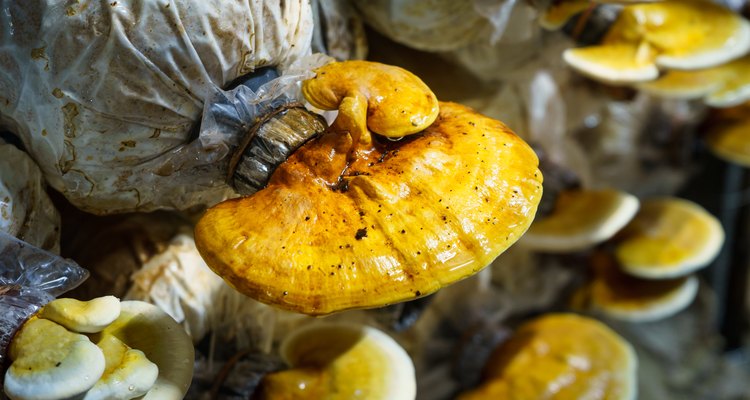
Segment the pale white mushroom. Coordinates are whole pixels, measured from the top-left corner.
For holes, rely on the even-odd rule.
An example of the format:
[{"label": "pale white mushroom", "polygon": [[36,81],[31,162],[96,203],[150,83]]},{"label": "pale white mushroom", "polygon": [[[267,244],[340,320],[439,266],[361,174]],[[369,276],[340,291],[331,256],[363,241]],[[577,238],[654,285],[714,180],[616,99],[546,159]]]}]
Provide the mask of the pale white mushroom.
[{"label": "pale white mushroom", "polygon": [[192,379],[194,360],[194,349],[191,339],[180,325],[166,313],[154,305],[139,301],[122,301],[120,316],[102,331],[102,337],[112,335],[130,347],[142,351],[149,360],[158,366],[158,377],[152,388],[144,395],[143,400],[179,400],[183,398],[189,387]]},{"label": "pale white mushroom", "polygon": [[63,327],[49,320],[33,318],[22,326],[11,343],[9,353],[12,364],[5,374],[4,391],[12,400],[58,400],[76,396],[90,389],[103,374],[105,367],[105,359],[101,350],[86,336],[70,332]]},{"label": "pale white mushroom", "polygon": [[281,348],[281,355],[292,368],[287,370],[270,374],[264,378],[256,394],[259,399],[285,399],[322,398],[331,400],[360,398],[371,400],[413,400],[416,396],[416,381],[414,367],[410,357],[396,341],[386,334],[374,328],[362,325],[337,323],[333,324],[312,324],[294,332],[283,341]]},{"label": "pale white mushroom", "polygon": [[62,298],[54,300],[43,307],[39,313],[39,317],[53,321],[73,331],[83,333],[95,333],[100,331],[117,319],[120,313],[120,303],[119,299],[113,296],[105,296],[86,301],[82,301],[70,298]]},{"label": "pale white mushroom", "polygon": [[102,350],[105,358],[105,370],[100,380],[83,396],[83,400],[129,400],[146,394],[153,386],[157,379],[159,372],[158,366],[147,359],[142,351],[130,347],[112,335],[103,335],[96,345]]}]

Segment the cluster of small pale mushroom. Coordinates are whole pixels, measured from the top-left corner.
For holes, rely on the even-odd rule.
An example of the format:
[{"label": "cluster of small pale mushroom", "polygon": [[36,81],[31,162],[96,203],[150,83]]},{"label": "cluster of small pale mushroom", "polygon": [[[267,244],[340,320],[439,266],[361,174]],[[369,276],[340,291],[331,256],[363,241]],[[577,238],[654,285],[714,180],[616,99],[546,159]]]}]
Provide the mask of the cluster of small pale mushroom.
[{"label": "cluster of small pale mushroom", "polygon": [[189,386],[193,375],[194,350],[189,336],[171,317],[154,305],[138,301],[121,302],[117,297],[107,296],[83,302],[69,297],[51,301],[22,325],[16,333],[8,351],[11,363],[4,376],[4,392],[13,400],[79,398],[89,400],[102,399],[123,400],[136,398],[153,399],[182,399]]},{"label": "cluster of small pale mushroom", "polygon": [[[514,243],[528,250],[550,254],[583,253],[590,267],[590,279],[570,298],[570,308],[632,322],[656,321],[683,311],[696,297],[699,282],[693,273],[714,261],[725,238],[719,221],[696,203],[673,197],[640,200],[629,193],[611,189],[565,188],[554,195],[554,206],[549,214],[536,216],[542,193],[542,172],[535,151],[504,124],[456,103],[441,102],[425,83],[405,69],[366,61],[348,61],[325,64],[302,84],[302,93],[311,108],[339,112],[332,124],[308,138],[268,175],[267,183],[254,194],[222,201],[205,212],[196,224],[189,263],[212,271],[240,294],[280,309],[313,316],[380,307],[424,297],[481,271]],[[85,302],[61,298],[46,305],[17,331],[9,350],[11,363],[3,381],[4,392],[13,400],[106,399],[178,399],[186,396],[193,373],[194,341],[170,316],[151,304],[107,296]],[[701,0],[667,0],[626,4],[600,45],[566,50],[564,60],[576,70],[606,83],[628,85],[659,96],[701,100],[713,107],[733,107],[750,100],[750,23],[723,7]],[[636,398],[636,358],[634,348],[599,320],[571,313],[554,313],[525,322],[492,352],[479,388],[460,394],[461,399],[508,398],[606,398],[629,400]],[[258,399],[415,399],[417,388],[414,365],[407,351],[387,333],[366,325],[315,321],[289,333],[278,350],[289,368],[264,375],[253,396]],[[750,121],[747,114],[725,112],[726,128],[712,132],[708,140],[716,154],[750,166]],[[590,9],[591,0],[554,1],[541,20],[546,29],[558,29],[573,15]],[[174,303],[210,307],[213,293],[200,299]],[[187,292],[205,282],[186,282]]]}]

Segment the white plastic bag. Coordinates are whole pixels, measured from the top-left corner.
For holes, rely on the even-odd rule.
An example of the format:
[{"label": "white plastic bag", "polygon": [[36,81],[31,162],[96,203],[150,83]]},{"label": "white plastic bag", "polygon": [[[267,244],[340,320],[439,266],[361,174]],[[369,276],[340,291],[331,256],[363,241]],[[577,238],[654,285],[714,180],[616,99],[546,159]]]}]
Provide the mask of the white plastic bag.
[{"label": "white plastic bag", "polygon": [[[51,185],[65,195],[74,205],[91,212],[103,213],[164,208],[184,208],[218,202],[231,194],[223,179],[197,169],[194,179],[186,181],[152,170],[156,160],[189,141],[204,108],[204,101],[235,80],[263,66],[286,66],[299,57],[309,53],[313,24],[309,2],[305,0],[279,2],[274,0],[213,1],[193,0],[129,0],[107,1],[0,0],[0,124],[19,136]],[[207,155],[196,152],[192,157],[199,159]]]},{"label": "white plastic bag", "polygon": [[59,252],[60,232],[60,217],[46,193],[43,177],[39,169],[27,154],[0,139],[0,232],[4,232],[21,239],[31,244],[53,252]]}]

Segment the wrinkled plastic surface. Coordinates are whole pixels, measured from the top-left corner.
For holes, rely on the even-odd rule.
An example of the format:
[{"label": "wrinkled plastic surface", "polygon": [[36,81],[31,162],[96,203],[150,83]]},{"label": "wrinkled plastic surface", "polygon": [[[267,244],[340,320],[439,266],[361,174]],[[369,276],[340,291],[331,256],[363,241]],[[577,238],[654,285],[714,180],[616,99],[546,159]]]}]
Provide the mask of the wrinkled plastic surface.
[{"label": "wrinkled plastic surface", "polygon": [[[206,100],[197,139],[176,147],[169,152],[155,159],[143,162],[141,166],[147,171],[154,171],[155,175],[147,173],[140,177],[140,182],[145,189],[165,178],[170,178],[169,187],[173,188],[178,187],[188,191],[186,195],[193,196],[195,189],[199,192],[201,188],[214,187],[223,191],[229,190],[226,182],[231,154],[244,136],[258,119],[282,105],[302,99],[298,83],[313,76],[312,69],[331,61],[327,56],[317,54],[301,58],[291,65],[280,75],[275,69],[263,68],[240,82],[235,88],[226,91],[217,89],[213,95]],[[212,205],[223,198],[205,202],[201,201],[195,202],[188,200],[184,207],[200,205]],[[141,211],[150,207],[139,207]],[[235,195],[233,191],[225,196]],[[155,190],[154,195],[160,194]]]},{"label": "wrinkled plastic surface", "polygon": [[340,61],[352,59],[362,59],[366,57],[368,48],[363,21],[356,12],[352,3],[348,1],[332,0],[312,0],[315,30],[312,41],[312,51],[327,54]]},{"label": "wrinkled plastic surface", "polygon": [[58,213],[45,191],[45,185],[41,172],[32,159],[22,151],[0,139],[0,232],[4,232],[21,239],[33,245],[54,252],[59,252],[60,232],[60,218]]},{"label": "wrinkled plastic surface", "polygon": [[[313,21],[309,2],[305,0],[279,2],[274,0],[214,1],[190,0],[122,0],[114,2],[77,1],[63,3],[51,0],[0,0],[0,124],[19,136],[50,184],[78,207],[96,213],[152,210],[159,208],[185,208],[217,202],[232,194],[223,177],[209,166],[222,157],[224,145],[217,146],[216,137],[203,138],[193,147],[185,148],[204,108],[204,103],[237,79],[263,66],[286,66],[309,52]],[[190,171],[182,174],[171,173],[179,161]]]},{"label": "wrinkled plastic surface", "polygon": [[529,36],[533,33],[535,10],[518,0],[481,0],[465,1],[443,0],[356,0],[355,4],[362,15],[365,22],[382,34],[397,42],[413,48],[428,51],[451,51],[473,43],[477,43],[493,45],[501,41],[516,42]]},{"label": "wrinkled plastic surface", "polygon": [[4,365],[6,350],[14,333],[28,317],[35,313],[39,308],[63,293],[79,285],[88,277],[88,272],[75,263],[24,242],[3,232],[0,232],[0,366]]}]

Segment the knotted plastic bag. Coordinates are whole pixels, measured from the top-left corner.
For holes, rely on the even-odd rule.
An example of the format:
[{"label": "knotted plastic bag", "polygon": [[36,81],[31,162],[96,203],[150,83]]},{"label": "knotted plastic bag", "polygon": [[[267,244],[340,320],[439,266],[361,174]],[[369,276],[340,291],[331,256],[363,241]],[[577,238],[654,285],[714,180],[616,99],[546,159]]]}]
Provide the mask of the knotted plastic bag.
[{"label": "knotted plastic bag", "polygon": [[98,214],[211,205],[233,194],[222,174],[216,174],[212,167],[222,146],[206,147],[203,140],[197,151],[188,153],[192,169],[189,179],[180,179],[167,167],[159,169],[182,145],[195,140],[205,103],[241,78],[264,66],[278,66],[283,71],[295,60],[309,53],[314,20],[307,0],[278,1],[272,0],[215,1],[191,0],[121,0],[112,2],[33,0],[0,0],[0,124],[19,137],[52,186],[79,208]]}]

